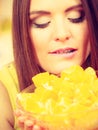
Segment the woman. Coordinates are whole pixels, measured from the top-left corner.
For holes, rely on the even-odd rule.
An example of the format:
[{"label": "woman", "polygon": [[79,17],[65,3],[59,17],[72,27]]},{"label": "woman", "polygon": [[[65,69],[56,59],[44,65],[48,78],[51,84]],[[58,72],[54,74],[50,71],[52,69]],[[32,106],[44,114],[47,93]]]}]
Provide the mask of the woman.
[{"label": "woman", "polygon": [[[13,5],[13,41],[15,61],[21,90],[25,89],[26,88],[32,84],[31,78],[35,75],[41,72],[47,71],[54,74],[59,75],[62,70],[76,64],[78,64],[85,68],[89,66],[93,67],[96,71],[98,68],[98,32],[98,12],[97,14],[98,8],[98,0],[71,0],[71,2],[67,0],[58,0],[54,1],[48,0],[14,0]],[[22,126],[24,127],[24,118],[21,122]],[[32,89],[34,90],[34,88],[32,85]]]}]

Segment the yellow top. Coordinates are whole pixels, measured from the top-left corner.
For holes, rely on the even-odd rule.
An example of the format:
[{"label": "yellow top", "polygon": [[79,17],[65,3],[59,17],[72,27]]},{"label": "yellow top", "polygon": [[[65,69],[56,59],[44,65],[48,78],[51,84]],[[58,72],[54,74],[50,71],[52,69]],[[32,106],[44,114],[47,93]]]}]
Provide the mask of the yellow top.
[{"label": "yellow top", "polygon": [[9,94],[13,109],[17,108],[16,107],[15,103],[16,105],[16,96],[19,91],[18,85],[18,81],[17,77],[14,63],[10,63],[4,66],[0,69],[0,81],[3,83],[7,90]]},{"label": "yellow top", "polygon": [[[3,83],[7,90],[10,98],[13,109],[14,111],[16,108],[16,96],[20,91],[19,87],[18,82],[16,71],[15,67],[14,62],[12,62],[4,66],[0,69],[0,81]],[[15,130],[19,130],[19,127],[18,129],[15,121]]]},{"label": "yellow top", "polygon": [[[0,69],[0,80],[6,88],[8,92],[11,102],[13,109],[14,111],[16,108],[16,97],[19,92],[20,92],[17,76],[14,62],[12,62],[6,65],[1,68]],[[22,91],[23,92],[32,92],[32,85]],[[15,130],[20,130],[17,126],[16,122],[15,120]],[[16,120],[16,118],[14,119]]]}]

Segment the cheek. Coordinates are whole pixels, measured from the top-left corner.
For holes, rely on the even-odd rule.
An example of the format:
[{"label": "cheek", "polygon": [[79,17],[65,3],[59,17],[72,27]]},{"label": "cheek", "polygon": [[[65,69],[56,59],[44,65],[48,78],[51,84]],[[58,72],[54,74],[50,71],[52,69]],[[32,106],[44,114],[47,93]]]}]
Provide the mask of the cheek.
[{"label": "cheek", "polygon": [[78,24],[75,26],[73,25],[71,29],[72,29],[73,33],[76,38],[77,39],[81,41],[79,42],[84,42],[88,40],[89,36],[89,32],[88,27],[86,19],[83,23]]},{"label": "cheek", "polygon": [[91,50],[90,41],[88,41],[84,47],[85,52],[83,53],[87,55],[85,56],[88,57],[88,55],[89,55]]},{"label": "cheek", "polygon": [[78,42],[77,43],[82,55],[83,59],[86,59],[88,56],[90,52],[90,43],[89,38],[90,40],[89,35],[89,33],[88,28],[86,20],[84,23],[79,26],[79,28],[76,28],[74,31],[75,36]]},{"label": "cheek", "polygon": [[43,52],[48,51],[50,44],[52,38],[51,35],[52,34],[50,29],[44,30],[46,29],[43,30],[31,29],[31,34],[30,32],[31,36],[30,34],[32,42],[36,51],[36,53],[45,53]]},{"label": "cheek", "polygon": [[83,29],[85,30],[81,33],[83,34],[81,41],[83,41],[83,49],[85,50],[85,54],[91,53],[90,52],[90,41],[88,29],[87,27]]},{"label": "cheek", "polygon": [[37,59],[38,59],[38,61],[42,59],[44,59],[42,58],[46,56],[45,55],[48,50],[47,51],[48,47],[48,39],[47,41],[48,38],[43,35],[44,34],[39,32],[41,31],[37,32],[39,31],[36,32],[36,31],[32,32],[31,33],[31,37],[32,43],[34,47]]},{"label": "cheek", "polygon": [[81,53],[82,55],[82,59],[85,61],[89,55],[91,50],[89,38],[88,33],[83,33],[85,34],[84,37],[82,37],[81,41],[83,41],[80,46]]},{"label": "cheek", "polygon": [[51,30],[49,29],[41,29],[43,30],[37,29],[32,29],[31,32],[31,37],[35,37],[34,38],[35,43],[41,41],[39,42],[43,42],[42,43],[46,41],[47,42],[48,42],[51,35]]},{"label": "cheek", "polygon": [[90,49],[90,45],[89,38],[90,40],[89,35],[88,27],[86,22],[83,22],[85,23],[79,26],[81,27],[77,29],[77,32],[75,32],[77,38],[78,38],[79,44],[85,51],[86,49],[89,50]]},{"label": "cheek", "polygon": [[80,45],[82,50],[81,50],[84,56],[82,56],[87,58],[89,54],[91,49],[90,48],[90,44],[88,31],[86,31],[83,33],[83,37],[81,39],[82,42],[81,45]]}]

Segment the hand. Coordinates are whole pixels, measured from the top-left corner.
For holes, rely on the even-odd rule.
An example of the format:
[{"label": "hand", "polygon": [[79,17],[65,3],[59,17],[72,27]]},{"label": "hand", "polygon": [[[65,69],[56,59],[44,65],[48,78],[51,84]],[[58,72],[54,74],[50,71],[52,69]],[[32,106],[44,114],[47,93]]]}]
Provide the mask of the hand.
[{"label": "hand", "polygon": [[30,115],[30,114],[23,111],[19,109],[18,108],[15,112],[16,120],[17,118],[17,123],[18,127],[22,130],[44,130],[44,128],[39,127],[41,126],[36,125],[35,121],[33,119]]}]

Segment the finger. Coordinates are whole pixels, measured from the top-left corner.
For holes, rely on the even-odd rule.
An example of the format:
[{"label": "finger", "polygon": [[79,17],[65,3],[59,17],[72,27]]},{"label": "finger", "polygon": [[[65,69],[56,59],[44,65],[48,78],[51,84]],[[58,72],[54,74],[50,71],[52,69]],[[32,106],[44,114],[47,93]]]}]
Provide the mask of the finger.
[{"label": "finger", "polygon": [[32,120],[26,120],[25,122],[25,126],[24,130],[32,130],[33,128],[34,123],[33,122]]},{"label": "finger", "polygon": [[40,126],[36,125],[34,125],[33,128],[33,130],[42,130]]},{"label": "finger", "polygon": [[32,130],[33,128],[33,126],[27,126],[23,129],[26,130]]},{"label": "finger", "polygon": [[18,127],[22,129],[20,130],[24,130],[24,126],[25,118],[24,116],[20,116],[17,120]]},{"label": "finger", "polygon": [[14,111],[15,116],[19,117],[20,116],[24,114],[24,112],[22,110],[18,109]]}]

